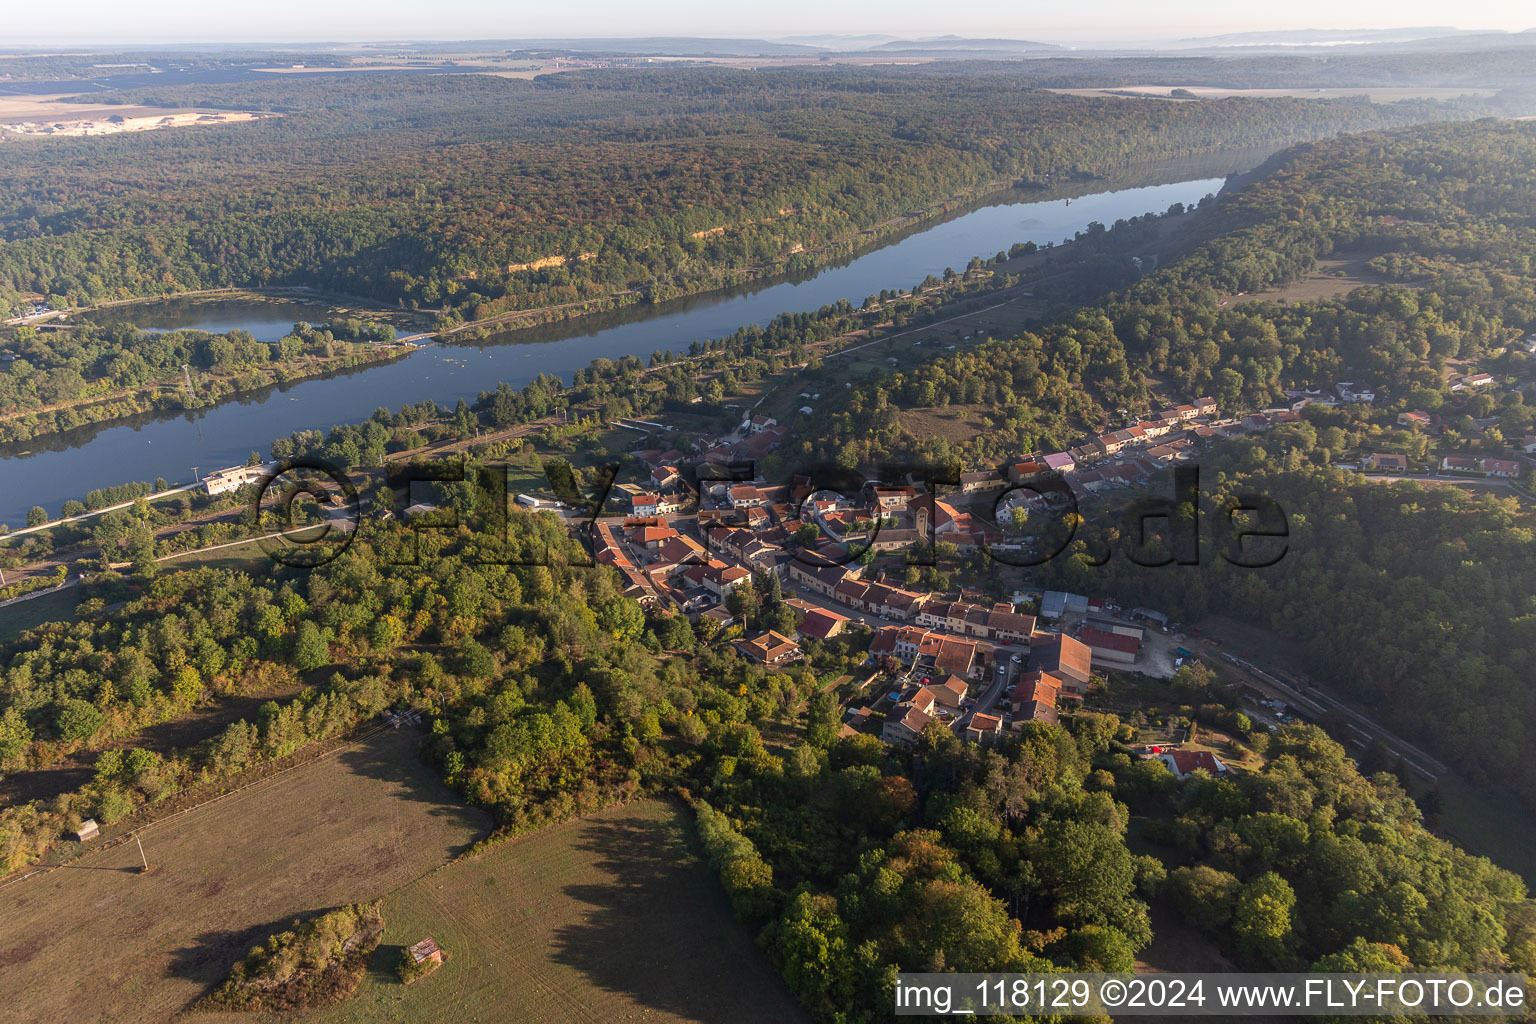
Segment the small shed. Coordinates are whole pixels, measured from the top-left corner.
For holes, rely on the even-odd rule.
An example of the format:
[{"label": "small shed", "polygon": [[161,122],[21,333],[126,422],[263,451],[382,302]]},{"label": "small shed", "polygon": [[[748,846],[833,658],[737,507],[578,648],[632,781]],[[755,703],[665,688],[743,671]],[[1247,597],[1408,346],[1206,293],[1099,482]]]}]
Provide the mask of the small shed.
[{"label": "small shed", "polygon": [[76,841],[84,842],[92,840],[99,836],[99,827],[97,823],[94,819],[86,819],[73,834]]},{"label": "small shed", "polygon": [[414,963],[418,965],[428,963],[441,964],[443,960],[443,954],[433,938],[428,937],[409,947],[409,952]]}]

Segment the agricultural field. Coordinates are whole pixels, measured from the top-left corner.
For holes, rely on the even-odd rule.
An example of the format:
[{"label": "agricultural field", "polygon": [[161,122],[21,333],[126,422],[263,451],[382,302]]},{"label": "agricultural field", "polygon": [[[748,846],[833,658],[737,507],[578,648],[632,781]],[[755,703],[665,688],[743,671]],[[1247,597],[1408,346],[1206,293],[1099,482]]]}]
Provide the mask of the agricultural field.
[{"label": "agricultural field", "polygon": [[[732,916],[718,881],[693,852],[690,816],[674,803],[647,801],[613,808],[506,844],[423,877],[385,899],[386,935],[353,999],[306,1017],[315,1024],[361,1024],[427,1021],[440,1024],[499,1021],[589,1022],[645,1019],[650,1022],[731,1021],[735,1024],[804,1021],[805,1015]],[[432,936],[449,958],[435,973],[406,987],[393,974],[402,947]],[[198,1023],[236,1018],[204,1015]]]},{"label": "agricultural field", "polygon": [[1244,295],[1241,301],[1279,301],[1300,302],[1334,298],[1348,293],[1359,287],[1386,283],[1387,279],[1373,271],[1366,264],[1380,253],[1373,253],[1319,260],[1316,271],[1297,280],[1267,290]]},{"label": "agricultural field", "polygon": [[215,986],[252,945],[302,914],[382,896],[448,860],[488,830],[486,816],[463,806],[415,756],[419,733],[402,730],[382,732],[288,773],[141,833],[151,873],[139,874],[139,854],[132,843],[81,856],[65,866],[0,890],[0,992],[5,992],[7,1019],[31,1022],[164,1022]]}]

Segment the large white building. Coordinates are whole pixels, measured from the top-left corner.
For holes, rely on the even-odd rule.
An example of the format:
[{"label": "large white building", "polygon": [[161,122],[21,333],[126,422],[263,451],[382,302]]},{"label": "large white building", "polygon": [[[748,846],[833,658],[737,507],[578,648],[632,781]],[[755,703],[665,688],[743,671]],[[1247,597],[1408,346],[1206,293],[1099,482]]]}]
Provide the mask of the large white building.
[{"label": "large white building", "polygon": [[265,463],[257,466],[245,466],[227,469],[208,474],[203,481],[206,491],[210,496],[234,491],[249,484],[259,483],[265,478],[272,475],[276,467],[277,463]]}]

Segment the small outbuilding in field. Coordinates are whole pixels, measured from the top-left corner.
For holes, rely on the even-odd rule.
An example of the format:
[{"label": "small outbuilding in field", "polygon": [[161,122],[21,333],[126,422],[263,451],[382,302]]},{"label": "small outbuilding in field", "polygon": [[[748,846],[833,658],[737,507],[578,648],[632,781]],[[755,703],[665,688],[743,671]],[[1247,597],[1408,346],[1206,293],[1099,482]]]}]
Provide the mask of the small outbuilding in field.
[{"label": "small outbuilding in field", "polygon": [[97,823],[94,819],[86,819],[74,833],[74,840],[81,842],[91,841],[99,836],[99,827]]},{"label": "small outbuilding in field", "polygon": [[445,955],[432,937],[427,937],[419,942],[407,948],[403,953],[399,967],[399,973],[402,981],[408,985],[434,971],[445,961]]}]

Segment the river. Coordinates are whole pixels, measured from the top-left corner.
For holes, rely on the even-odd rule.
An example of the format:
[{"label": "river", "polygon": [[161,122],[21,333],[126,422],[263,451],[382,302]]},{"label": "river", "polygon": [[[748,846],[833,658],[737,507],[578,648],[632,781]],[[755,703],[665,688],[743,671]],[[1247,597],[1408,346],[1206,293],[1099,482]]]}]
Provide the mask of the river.
[{"label": "river", "polygon": [[[843,298],[858,303],[885,288],[904,288],[951,267],[961,271],[973,255],[988,257],[1018,242],[1061,242],[1094,221],[1104,223],[1195,202],[1223,187],[1225,173],[1254,167],[1262,155],[1217,155],[1176,167],[1148,168],[1141,179],[1160,183],[1040,201],[1021,201],[1021,193],[909,233],[871,251],[797,280],[772,282],[494,336],[481,343],[426,346],[400,360],[254,393],[194,412],[142,416],[0,447],[0,523],[20,526],[29,507],[39,504],[56,517],[63,502],[93,489],[136,480],[190,482],[195,466],[201,473],[242,463],[253,449],[265,453],[270,441],[293,431],[364,420],[381,406],[391,409],[430,398],[451,405],[460,397],[471,400],[503,379],[519,387],[543,372],[569,377],[595,359],[685,350],[692,341],[720,337],[750,323],[765,324],[779,313],[812,311]],[[205,305],[201,317],[157,303],[111,309],[111,317],[152,327],[179,326],[222,330],[243,326],[263,338],[309,316],[310,308],[253,301],[246,310],[236,302]]]}]

